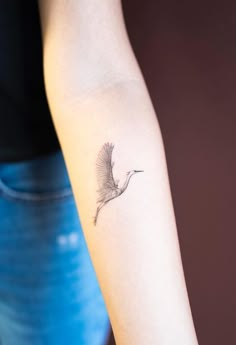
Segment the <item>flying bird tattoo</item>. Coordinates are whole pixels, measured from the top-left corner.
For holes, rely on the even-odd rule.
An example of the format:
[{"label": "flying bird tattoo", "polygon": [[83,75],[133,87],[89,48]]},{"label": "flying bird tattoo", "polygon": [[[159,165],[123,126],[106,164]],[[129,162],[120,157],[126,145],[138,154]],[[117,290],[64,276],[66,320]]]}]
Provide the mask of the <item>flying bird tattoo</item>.
[{"label": "flying bird tattoo", "polygon": [[122,186],[119,186],[119,180],[114,179],[113,172],[114,163],[112,160],[112,154],[114,147],[113,143],[106,142],[103,146],[99,152],[96,163],[96,168],[98,187],[99,187],[97,191],[98,195],[97,201],[98,205],[96,210],[96,214],[94,218],[94,224],[96,227],[98,215],[102,207],[106,205],[110,201],[115,198],[121,195],[127,188],[131,177],[135,174],[139,172],[143,172],[143,170],[131,170],[126,173],[126,178]]}]

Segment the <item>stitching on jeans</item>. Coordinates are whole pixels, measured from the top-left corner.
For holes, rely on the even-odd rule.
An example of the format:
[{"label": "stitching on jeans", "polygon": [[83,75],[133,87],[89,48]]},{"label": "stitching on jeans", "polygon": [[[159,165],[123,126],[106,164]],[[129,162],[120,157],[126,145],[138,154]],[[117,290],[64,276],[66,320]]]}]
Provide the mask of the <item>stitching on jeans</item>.
[{"label": "stitching on jeans", "polygon": [[2,180],[0,178],[0,190],[4,196],[8,197],[11,199],[17,199],[23,201],[35,201],[35,202],[59,200],[73,195],[72,189],[70,188],[65,188],[64,190],[52,192],[47,192],[40,194],[32,194],[27,192],[15,191],[12,189],[6,186]]}]

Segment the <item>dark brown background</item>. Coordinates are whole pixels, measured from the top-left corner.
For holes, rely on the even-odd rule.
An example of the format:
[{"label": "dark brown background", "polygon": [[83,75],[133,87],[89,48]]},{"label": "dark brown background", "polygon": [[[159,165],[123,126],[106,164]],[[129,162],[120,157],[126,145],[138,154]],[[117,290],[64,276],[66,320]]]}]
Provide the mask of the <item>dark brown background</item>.
[{"label": "dark brown background", "polygon": [[187,0],[183,1],[165,0],[124,0],[123,5],[128,32],[136,55],[144,75],[158,117],[164,140],[170,180],[183,262],[194,321],[200,345],[236,345],[236,326],[235,297],[236,287],[235,268],[236,256],[235,245],[236,241],[235,216],[236,212],[235,187],[236,165],[235,154],[236,138],[235,133],[236,125],[236,2],[231,1]]}]

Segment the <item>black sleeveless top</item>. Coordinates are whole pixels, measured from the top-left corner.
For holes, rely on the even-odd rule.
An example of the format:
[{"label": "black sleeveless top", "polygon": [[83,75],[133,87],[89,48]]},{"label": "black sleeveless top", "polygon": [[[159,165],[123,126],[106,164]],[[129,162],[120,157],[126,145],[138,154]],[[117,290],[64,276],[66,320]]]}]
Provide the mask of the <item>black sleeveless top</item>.
[{"label": "black sleeveless top", "polygon": [[0,3],[0,161],[14,161],[33,158],[33,157],[59,149],[59,144],[52,121],[46,97],[43,77],[42,54],[42,45],[38,5],[36,0],[28,0],[24,1],[16,0],[2,0]]}]

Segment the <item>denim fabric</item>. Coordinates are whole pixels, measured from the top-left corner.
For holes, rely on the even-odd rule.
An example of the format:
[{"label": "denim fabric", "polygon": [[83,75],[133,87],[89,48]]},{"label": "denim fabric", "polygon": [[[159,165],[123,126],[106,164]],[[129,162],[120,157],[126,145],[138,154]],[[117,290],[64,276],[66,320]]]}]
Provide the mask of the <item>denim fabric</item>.
[{"label": "denim fabric", "polygon": [[81,226],[64,161],[61,150],[48,155],[25,161],[5,163],[0,163],[0,345],[104,345],[110,330],[110,325],[107,312],[90,258],[83,234]]}]

